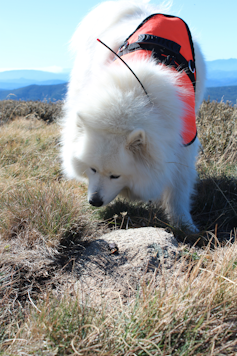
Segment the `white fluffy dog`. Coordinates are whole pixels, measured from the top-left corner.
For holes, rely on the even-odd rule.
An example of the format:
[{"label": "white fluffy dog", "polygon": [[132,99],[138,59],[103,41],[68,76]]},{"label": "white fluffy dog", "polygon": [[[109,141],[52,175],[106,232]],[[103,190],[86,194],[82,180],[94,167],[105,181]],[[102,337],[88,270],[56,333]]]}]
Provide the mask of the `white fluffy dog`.
[{"label": "white fluffy dog", "polygon": [[[165,209],[172,224],[179,226],[183,224],[193,231],[197,231],[190,214],[190,202],[196,177],[195,163],[199,144],[197,137],[190,145],[184,145],[182,134],[184,130],[183,118],[191,109],[186,99],[192,96],[189,88],[182,85],[182,77],[187,71],[187,67],[182,70],[174,69],[170,61],[170,65],[162,64],[153,55],[132,57],[124,55],[124,59],[139,79],[142,85],[127,67],[107,48],[97,41],[97,37],[116,52],[124,42],[146,18],[155,13],[165,13],[166,9],[154,7],[148,4],[137,4],[127,1],[109,1],[101,4],[86,16],[77,29],[72,39],[72,47],[76,53],[75,63],[72,71],[64,111],[61,154],[64,173],[68,177],[88,182],[88,202],[95,206],[103,206],[109,203],[119,194],[131,199],[160,202]],[[198,45],[194,42],[196,66],[196,83],[194,110],[194,116],[203,98],[205,71],[205,64]],[[165,51],[165,47],[161,47],[161,51]]]}]

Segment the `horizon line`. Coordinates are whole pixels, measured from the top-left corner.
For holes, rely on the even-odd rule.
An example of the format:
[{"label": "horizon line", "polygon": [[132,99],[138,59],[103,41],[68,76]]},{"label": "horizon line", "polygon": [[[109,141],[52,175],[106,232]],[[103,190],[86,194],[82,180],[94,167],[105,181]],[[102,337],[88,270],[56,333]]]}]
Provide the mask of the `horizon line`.
[{"label": "horizon line", "polygon": [[11,68],[0,68],[0,72],[16,71],[25,70],[30,70],[47,72],[51,73],[60,74],[68,73],[64,71],[71,71],[72,68],[65,68],[57,66],[50,66],[48,67],[41,67],[23,68],[22,67],[20,68],[15,67]]},{"label": "horizon line", "polygon": [[[68,73],[73,69],[71,68],[65,68],[58,66],[49,66],[47,67],[40,67],[24,68],[20,67],[6,68],[0,68],[0,73],[10,71],[31,70],[40,71],[58,74],[63,74]],[[223,59],[219,58],[219,59],[207,60],[204,62],[212,62],[220,60],[224,61],[227,60],[237,60],[237,58],[236,58],[230,57],[232,58],[225,58]]]}]

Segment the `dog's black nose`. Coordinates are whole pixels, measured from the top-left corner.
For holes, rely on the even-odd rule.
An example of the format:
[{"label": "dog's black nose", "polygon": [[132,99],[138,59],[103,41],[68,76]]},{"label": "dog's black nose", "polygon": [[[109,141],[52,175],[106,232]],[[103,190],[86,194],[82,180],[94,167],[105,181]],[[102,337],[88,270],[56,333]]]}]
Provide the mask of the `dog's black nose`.
[{"label": "dog's black nose", "polygon": [[94,193],[96,194],[93,194],[91,198],[89,199],[89,203],[94,206],[97,207],[99,207],[103,205],[103,201],[98,193]]}]

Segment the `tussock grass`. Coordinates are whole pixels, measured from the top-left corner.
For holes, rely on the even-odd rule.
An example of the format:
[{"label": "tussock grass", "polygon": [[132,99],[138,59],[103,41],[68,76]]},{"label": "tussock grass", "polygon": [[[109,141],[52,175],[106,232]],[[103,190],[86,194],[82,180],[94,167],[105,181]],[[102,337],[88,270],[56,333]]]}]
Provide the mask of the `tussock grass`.
[{"label": "tussock grass", "polygon": [[58,157],[58,144],[59,130],[57,124],[48,125],[43,121],[32,119],[21,118],[3,126],[1,131],[0,144],[2,148],[0,162],[1,166],[0,175],[0,188],[2,191],[0,198],[0,234],[5,238],[17,236],[24,231],[36,230],[48,240],[59,237],[73,225],[80,214],[82,202],[81,196],[84,192],[85,188],[70,182],[61,181],[60,163]]},{"label": "tussock grass", "polygon": [[48,240],[56,239],[76,223],[80,212],[81,203],[79,201],[77,206],[73,192],[67,187],[65,195],[65,184],[58,185],[54,183],[48,184],[43,182],[39,182],[36,188],[35,184],[22,184],[14,189],[5,194],[5,201],[2,201],[2,216],[5,216],[2,221],[1,229],[3,238],[13,238],[23,233],[36,230]]},{"label": "tussock grass", "polygon": [[41,119],[47,122],[52,122],[56,120],[61,116],[62,112],[62,102],[59,101],[55,103],[49,102],[51,103],[36,101],[24,101],[6,100],[2,100],[0,103],[0,124],[7,122],[19,117],[34,118]]},{"label": "tussock grass", "polygon": [[31,180],[35,178],[40,180],[51,181],[60,177],[60,163],[58,157],[58,142],[59,130],[56,124],[46,125],[44,121],[30,118],[20,118],[1,127],[0,143],[1,151],[0,163],[1,167],[0,176],[0,184],[6,189],[7,185],[17,181]]},{"label": "tussock grass", "polygon": [[217,235],[220,241],[225,240],[231,232],[235,231],[237,224],[237,107],[230,104],[204,101],[201,106],[199,115],[197,119],[197,124],[199,136],[203,149],[200,155],[197,165],[199,176],[199,180],[197,186],[197,193],[195,197],[193,208],[193,214],[199,226],[204,230],[210,230]]},{"label": "tussock grass", "polygon": [[212,174],[211,167],[216,173],[220,174],[227,173],[229,167],[231,173],[235,173],[235,178],[237,174],[237,169],[232,172],[231,166],[234,162],[236,167],[237,155],[237,108],[229,103],[223,103],[204,101],[201,106],[197,122],[198,132],[203,149],[205,154],[200,161],[199,164],[204,166],[208,164],[208,170],[209,174]]},{"label": "tussock grass", "polygon": [[[59,155],[59,128],[54,118],[61,115],[61,103],[57,104],[9,101],[0,102],[0,145],[1,149],[0,164],[0,355],[7,355],[168,355],[237,355],[237,307],[236,302],[237,270],[237,247],[236,243],[237,211],[237,108],[227,103],[203,102],[198,119],[198,134],[204,150],[198,161],[199,180],[197,184],[197,195],[194,200],[193,211],[194,219],[202,230],[202,234],[190,236],[181,231],[174,231],[159,207],[148,204],[132,203],[118,200],[108,208],[96,209],[88,207],[85,197],[86,187],[75,182],[68,182],[61,178]],[[168,271],[161,264],[159,272],[163,276],[161,284],[156,289],[152,281],[147,285],[143,285],[134,300],[129,300],[127,304],[117,303],[95,305],[88,299],[81,300],[73,287],[77,280],[74,270],[75,263],[88,240],[110,229],[127,227],[160,226],[173,230],[181,242],[203,246],[202,249],[186,246],[182,258]]]}]

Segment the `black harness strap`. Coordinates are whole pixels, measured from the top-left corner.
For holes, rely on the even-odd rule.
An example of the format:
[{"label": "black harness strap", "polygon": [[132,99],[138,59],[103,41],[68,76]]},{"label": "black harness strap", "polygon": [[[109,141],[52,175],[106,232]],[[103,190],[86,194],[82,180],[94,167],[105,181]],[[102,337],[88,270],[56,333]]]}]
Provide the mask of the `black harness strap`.
[{"label": "black harness strap", "polygon": [[195,69],[195,63],[192,61],[188,61],[179,53],[181,46],[177,43],[172,41],[164,38],[148,34],[141,34],[136,42],[130,44],[126,41],[120,48],[117,54],[120,56],[140,50],[151,51],[153,56],[157,61],[159,63],[174,67],[178,71],[185,71],[193,85],[195,91],[196,84],[195,75],[194,77]]}]

